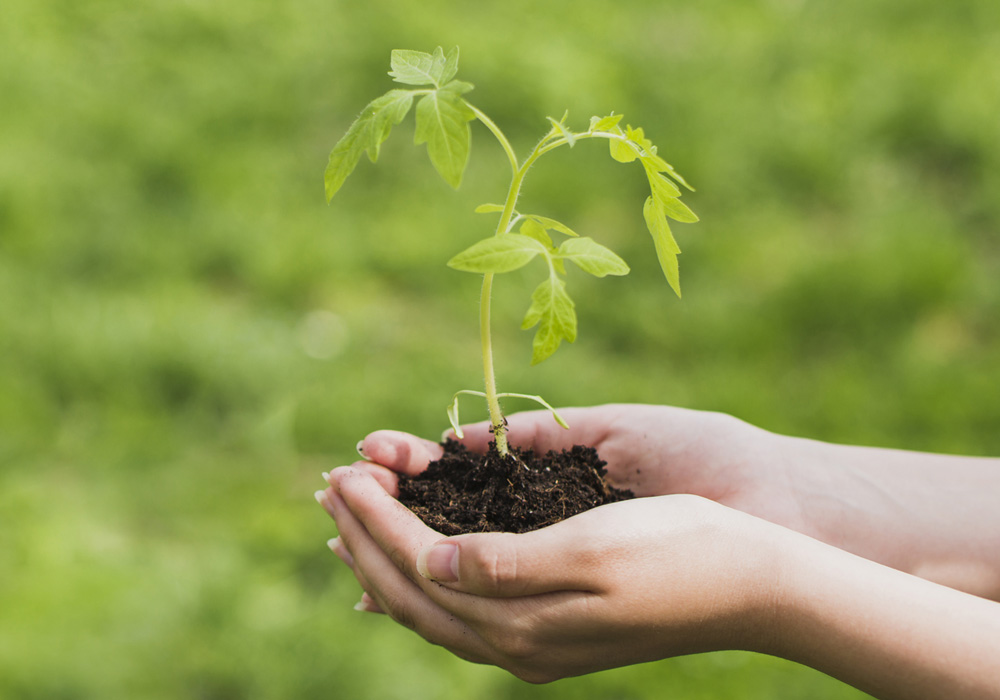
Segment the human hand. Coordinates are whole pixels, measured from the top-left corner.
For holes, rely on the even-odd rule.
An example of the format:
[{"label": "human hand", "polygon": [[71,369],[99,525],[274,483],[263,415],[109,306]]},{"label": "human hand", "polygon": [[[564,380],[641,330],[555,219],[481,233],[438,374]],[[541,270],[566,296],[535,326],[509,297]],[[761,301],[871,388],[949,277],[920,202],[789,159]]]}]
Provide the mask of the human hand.
[{"label": "human hand", "polygon": [[785,530],[700,497],[681,495],[645,498],[600,507],[540,530],[524,534],[495,533],[464,535],[444,540],[389,495],[368,468],[348,467],[335,470],[320,500],[337,522],[340,537],[334,546],[354,571],[368,598],[397,621],[466,660],[497,665],[532,683],[677,655],[736,648],[766,651],[771,629],[773,595],[788,547],[782,545]]},{"label": "human hand", "polygon": [[[814,536],[818,528],[804,517],[799,497],[787,475],[788,460],[782,458],[785,439],[724,414],[662,406],[618,404],[586,408],[559,409],[571,429],[558,427],[547,411],[524,412],[508,416],[510,444],[539,452],[567,449],[576,444],[592,446],[607,463],[608,479],[616,487],[631,489],[638,497],[677,494],[694,494]],[[443,453],[440,445],[402,432],[383,430],[369,434],[358,447],[370,461],[393,472],[414,475]],[[464,427],[465,437],[461,442],[472,451],[485,452],[491,437],[489,421]],[[391,494],[395,495],[395,477],[382,469],[368,467]]]}]

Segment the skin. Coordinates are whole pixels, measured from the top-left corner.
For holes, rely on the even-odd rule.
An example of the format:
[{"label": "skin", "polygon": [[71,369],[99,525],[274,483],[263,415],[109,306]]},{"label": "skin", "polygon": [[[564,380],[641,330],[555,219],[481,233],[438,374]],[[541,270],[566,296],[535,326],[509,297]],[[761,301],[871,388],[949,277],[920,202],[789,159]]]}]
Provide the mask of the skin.
[{"label": "skin", "polygon": [[[441,453],[440,445],[402,433],[379,430],[359,445],[368,460],[329,474],[330,488],[316,494],[341,531],[330,547],[351,567],[366,593],[358,609],[387,613],[425,638],[469,660],[496,665],[534,683],[672,656],[724,649],[746,649],[777,655],[812,666],[882,698],[1000,698],[1000,606],[987,598],[1000,599],[1000,511],[994,507],[1000,487],[1000,461],[837,446],[773,435],[724,415],[653,406],[609,406],[561,411],[573,429],[556,428],[547,412],[510,416],[512,444],[544,450],[591,443],[608,463],[610,481],[632,489],[643,498],[598,508],[539,531],[520,535],[493,533],[444,538],[424,525],[396,501],[396,473],[416,474]],[[464,441],[471,449],[484,449],[489,437],[486,424],[468,427]]]}]

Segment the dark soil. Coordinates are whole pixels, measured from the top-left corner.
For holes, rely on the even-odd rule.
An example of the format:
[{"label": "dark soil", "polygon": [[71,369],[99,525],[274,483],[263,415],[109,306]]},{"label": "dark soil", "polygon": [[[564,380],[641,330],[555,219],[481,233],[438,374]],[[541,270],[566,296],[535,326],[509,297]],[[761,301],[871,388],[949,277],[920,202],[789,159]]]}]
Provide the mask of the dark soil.
[{"label": "dark soil", "polygon": [[465,533],[499,531],[520,533],[538,529],[601,505],[633,498],[634,493],[610,486],[605,480],[605,464],[591,447],[575,446],[569,451],[553,452],[538,458],[531,450],[522,451],[511,448],[512,457],[500,457],[492,442],[486,455],[469,452],[455,440],[444,442],[445,454],[440,460],[431,463],[425,472],[413,478],[400,477],[398,498],[429,526],[447,536]]}]

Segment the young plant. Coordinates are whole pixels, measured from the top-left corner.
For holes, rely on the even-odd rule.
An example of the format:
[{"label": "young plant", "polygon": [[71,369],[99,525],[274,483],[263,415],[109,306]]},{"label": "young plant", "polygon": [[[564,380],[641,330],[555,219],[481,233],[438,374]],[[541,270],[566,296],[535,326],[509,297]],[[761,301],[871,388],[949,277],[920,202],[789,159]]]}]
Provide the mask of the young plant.
[{"label": "young plant", "polygon": [[[416,101],[415,144],[424,144],[435,168],[452,187],[459,188],[470,152],[470,121],[478,120],[495,136],[509,159],[512,178],[503,204],[482,204],[475,211],[500,215],[494,234],[454,256],[447,264],[454,269],[481,274],[480,329],[485,391],[457,391],[447,414],[459,437],[458,398],[465,393],[485,397],[498,452],[507,455],[506,424],[498,399],[505,397],[531,398],[551,411],[560,425],[567,426],[554,409],[540,397],[497,392],[491,338],[491,299],[494,276],[521,268],[537,257],[544,261],[547,275],[533,293],[521,328],[537,327],[533,342],[532,365],[551,357],[563,340],[574,342],[578,330],[575,306],[565,287],[566,261],[597,277],[628,274],[630,268],[617,254],[589,238],[581,237],[565,224],[544,216],[521,212],[516,208],[525,176],[539,158],[562,146],[572,147],[586,139],[606,139],[612,159],[622,163],[638,162],[643,168],[652,192],[643,205],[643,215],[666,279],[677,295],[681,296],[677,256],[681,253],[667,221],[694,222],[699,219],[680,199],[679,185],[694,190],[661,156],[641,128],[621,127],[622,114],[592,118],[586,131],[573,131],[565,121],[548,118],[550,129],[523,161],[519,161],[507,137],[490,118],[463,97],[474,87],[456,79],[459,55],[457,46],[446,55],[440,46],[433,54],[397,49],[391,52],[391,78],[409,88],[392,90],[370,102],[332,151],[325,176],[326,197],[329,203],[365,153],[374,164],[393,127],[402,122]],[[563,237],[557,246],[552,234]]]}]

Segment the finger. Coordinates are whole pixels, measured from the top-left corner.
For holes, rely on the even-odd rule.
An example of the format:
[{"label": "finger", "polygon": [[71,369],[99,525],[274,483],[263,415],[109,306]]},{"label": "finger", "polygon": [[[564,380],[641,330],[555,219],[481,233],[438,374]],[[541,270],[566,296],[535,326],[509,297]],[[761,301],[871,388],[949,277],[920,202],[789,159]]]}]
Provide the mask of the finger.
[{"label": "finger", "polygon": [[[567,429],[559,425],[549,411],[543,410],[521,412],[508,416],[508,439],[511,444],[522,449],[531,449],[537,452],[567,449],[578,443],[596,447],[607,438],[610,407],[595,408],[573,408],[559,409],[559,414],[571,428]],[[493,438],[489,420],[463,427],[464,437],[460,442],[474,452],[485,452]],[[454,439],[454,431],[448,431],[444,435]]]},{"label": "finger", "polygon": [[[422,579],[438,582],[448,589],[489,597],[513,597],[568,590],[589,590],[592,570],[599,563],[601,554],[594,538],[587,536],[586,518],[572,518],[552,526],[524,534],[492,533],[465,535],[445,539],[421,522],[408,510],[372,483],[372,479],[359,470],[346,468],[336,470],[332,476],[344,501],[354,517],[361,521],[374,541],[409,579],[420,584]],[[454,610],[455,599],[447,596],[442,588],[424,585],[424,589],[439,603]]]},{"label": "finger", "polygon": [[375,600],[367,593],[363,593],[361,599],[354,607],[355,610],[362,612],[367,612],[381,614],[385,614],[384,612]]},{"label": "finger", "polygon": [[359,452],[369,460],[397,472],[412,476],[421,473],[430,461],[440,459],[443,454],[442,445],[403,432],[388,430],[381,430],[372,433],[359,443]]},{"label": "finger", "polygon": [[349,567],[353,569],[355,565],[352,556],[340,537],[336,537],[328,540],[327,545],[338,558]]},{"label": "finger", "polygon": [[[363,577],[366,591],[378,607],[400,624],[413,630],[429,642],[443,646],[461,657],[480,663],[488,663],[488,650],[481,638],[462,621],[436,604],[421,588],[403,573],[370,535],[363,524],[356,518],[340,495],[336,492],[329,495],[329,500],[335,512],[342,539],[353,555],[360,581]],[[366,480],[369,494],[380,494],[393,503],[399,504],[379,488],[369,476],[355,470],[359,480]]]}]

